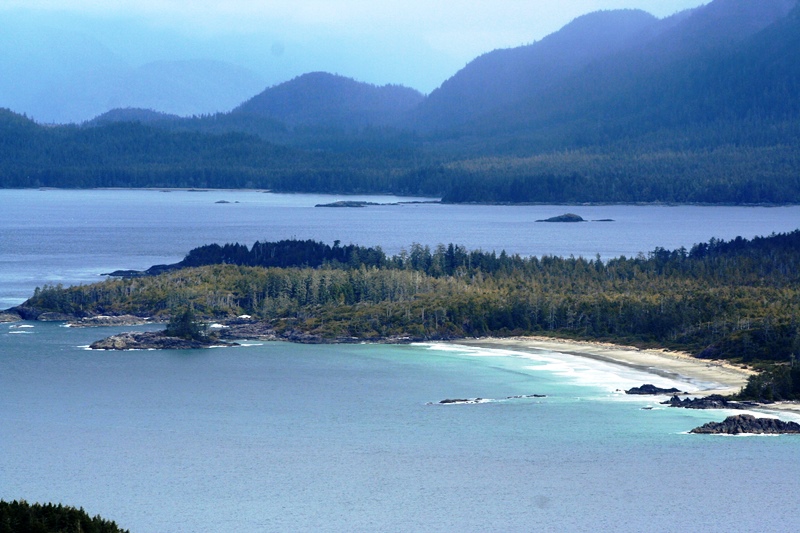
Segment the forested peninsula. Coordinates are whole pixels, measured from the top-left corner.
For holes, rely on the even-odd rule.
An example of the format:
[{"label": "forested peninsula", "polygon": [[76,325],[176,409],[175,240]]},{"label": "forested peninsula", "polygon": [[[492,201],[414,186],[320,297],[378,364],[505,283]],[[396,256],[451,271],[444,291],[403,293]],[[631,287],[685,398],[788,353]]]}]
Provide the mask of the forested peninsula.
[{"label": "forested peninsula", "polygon": [[800,390],[800,368],[794,369],[794,356],[800,352],[800,231],[751,239],[715,240],[679,250],[655,249],[648,254],[607,260],[552,256],[530,257],[468,249],[454,244],[431,247],[415,244],[391,257],[378,248],[294,240],[206,246],[191,251],[181,263],[156,268],[151,274],[128,272],[124,278],[73,287],[47,286],[37,289],[33,297],[14,310],[26,319],[49,317],[71,318],[126,314],[167,320],[188,310],[201,321],[247,320],[275,333],[276,337],[309,342],[395,341],[535,334],[686,351],[700,358],[728,360],[768,371],[752,381],[751,397],[771,399],[794,397]]}]

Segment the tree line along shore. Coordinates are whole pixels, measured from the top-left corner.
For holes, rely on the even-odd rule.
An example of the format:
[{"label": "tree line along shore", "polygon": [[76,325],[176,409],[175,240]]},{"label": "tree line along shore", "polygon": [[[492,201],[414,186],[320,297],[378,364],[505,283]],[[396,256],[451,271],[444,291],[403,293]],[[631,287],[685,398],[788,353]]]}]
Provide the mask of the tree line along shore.
[{"label": "tree line along shore", "polygon": [[687,352],[703,359],[721,359],[762,371],[751,379],[743,393],[753,399],[771,400],[800,398],[800,364],[794,362],[800,351],[800,235],[800,231],[751,239],[713,240],[686,249],[668,250],[657,248],[649,253],[607,260],[552,256],[530,257],[468,249],[454,244],[431,247],[415,244],[391,257],[378,248],[294,240],[205,246],[192,250],[180,264],[156,266],[145,272],[120,271],[125,277],[75,287],[45,286],[14,311],[25,319],[37,319],[47,314],[73,318],[127,314],[164,320],[190,312],[199,321],[223,321],[246,315],[266,326],[279,337],[318,342],[455,339],[465,337],[536,335],[617,343],[646,348],[658,347]]}]

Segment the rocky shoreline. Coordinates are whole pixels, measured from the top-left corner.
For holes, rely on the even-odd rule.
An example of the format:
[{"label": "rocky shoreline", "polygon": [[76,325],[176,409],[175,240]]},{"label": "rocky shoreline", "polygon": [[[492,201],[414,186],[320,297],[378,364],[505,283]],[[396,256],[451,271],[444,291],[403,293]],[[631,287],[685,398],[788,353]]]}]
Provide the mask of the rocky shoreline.
[{"label": "rocky shoreline", "polygon": [[217,347],[226,347],[235,346],[239,344],[223,341],[210,337],[206,339],[190,339],[168,336],[162,331],[156,332],[127,332],[111,336],[91,344],[89,349],[98,350],[115,350],[119,351],[126,350],[184,350]]},{"label": "rocky shoreline", "polygon": [[90,317],[84,317],[77,320],[72,320],[67,323],[69,327],[89,328],[90,327],[125,326],[132,326],[148,324],[154,324],[160,322],[148,317],[140,317],[132,315],[106,316],[101,315]]},{"label": "rocky shoreline", "polygon": [[[188,349],[214,347],[237,346],[237,341],[249,340],[270,341],[283,341],[304,344],[355,344],[365,342],[380,344],[405,344],[430,340],[416,337],[391,337],[376,339],[365,339],[354,337],[345,337],[329,338],[295,329],[289,329],[277,332],[270,322],[239,318],[234,318],[214,324],[209,328],[211,332],[205,340],[188,341],[182,338],[165,336],[164,331],[146,332],[127,332],[113,335],[89,345],[91,349],[121,350],[164,349]],[[162,323],[154,319],[126,315],[117,317],[94,317],[77,319],[73,318],[67,323],[72,327],[124,326]]]},{"label": "rocky shoreline", "polygon": [[18,314],[14,312],[4,311],[0,311],[0,323],[9,323],[21,321],[22,317]]},{"label": "rocky shoreline", "polygon": [[756,402],[732,400],[721,395],[715,394],[704,397],[694,398],[687,397],[682,399],[678,396],[674,395],[668,400],[660,403],[663,405],[668,405],[671,407],[675,407],[691,409],[721,409],[744,410],[762,406],[762,404]]},{"label": "rocky shoreline", "polygon": [[[128,332],[120,333],[92,343],[89,347],[94,350],[120,351],[125,350],[183,350],[240,346],[239,342],[244,340],[281,341],[306,344],[351,344],[368,342],[378,344],[406,344],[415,342],[452,341],[457,339],[434,339],[403,336],[369,339],[350,337],[329,338],[295,329],[276,330],[271,322],[254,319],[248,315],[219,321],[209,328],[210,334],[203,338],[190,339],[168,336],[164,331]],[[21,313],[14,309],[0,312],[0,322],[14,322],[22,320],[64,321],[71,327],[108,327],[131,326],[163,323],[163,318],[143,317],[131,315],[79,317],[50,313],[37,313],[31,309],[23,309]],[[740,410],[764,407],[763,403],[733,400],[719,394],[695,398],[678,396],[689,394],[673,388],[665,389],[648,384],[626,390],[625,394],[652,395],[672,395],[663,405],[693,409],[736,409]],[[739,415],[750,418],[740,419],[732,417],[722,423],[710,423],[695,429],[691,433],[798,433],[792,425],[782,426],[772,419],[756,419],[750,415]],[[465,404],[491,402],[496,400],[477,398],[449,398],[435,403],[442,404]],[[545,396],[536,394],[509,398],[540,398]],[[752,431],[743,431],[750,426]]]}]

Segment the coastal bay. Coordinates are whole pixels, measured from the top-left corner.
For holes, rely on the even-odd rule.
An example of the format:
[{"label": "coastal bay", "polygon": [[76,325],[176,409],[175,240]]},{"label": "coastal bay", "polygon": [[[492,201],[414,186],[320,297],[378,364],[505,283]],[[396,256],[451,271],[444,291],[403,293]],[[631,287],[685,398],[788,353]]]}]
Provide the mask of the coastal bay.
[{"label": "coastal bay", "polygon": [[[165,327],[157,324],[65,328],[61,322],[25,322],[0,324],[0,415],[4,420],[0,449],[3,499],[74,502],[139,532],[216,530],[271,531],[449,531],[521,530],[596,531],[603,523],[621,531],[642,531],[654,527],[710,531],[795,530],[800,524],[789,500],[800,474],[800,440],[791,436],[731,438],[688,434],[689,430],[732,413],[669,408],[660,404],[664,397],[633,397],[620,390],[650,382],[687,391],[734,390],[742,377],[721,378],[712,362],[707,374],[642,358],[642,350],[541,339],[496,339],[399,345],[359,344],[308,344],[250,341],[235,347],[198,350],[90,351],[92,341],[126,331],[151,331]],[[290,197],[281,205],[246,204],[260,193],[230,193],[231,204],[216,205],[221,196],[185,192],[67,191],[58,229],[26,228],[10,220],[3,232],[3,297],[17,305],[12,287],[27,298],[36,285],[85,283],[117,268],[142,268],[178,261],[193,245],[295,235],[363,244],[396,242],[397,250],[415,240],[423,243],[460,242],[457,232],[479,239],[466,245],[493,249],[510,240],[518,252],[600,255],[650,251],[648,231],[656,227],[683,237],[653,245],[689,246],[713,236],[720,227],[748,236],[790,229],[794,209],[737,209],[614,207],[569,209],[589,218],[613,218],[626,243],[607,241],[603,224],[553,225],[519,223],[565,212],[563,205],[549,209],[428,205],[314,211],[310,198]],[[704,486],[703,498],[664,498],[667,485]],[[481,403],[438,405],[445,398],[483,398]],[[59,191],[28,191],[48,203]],[[156,228],[168,228],[171,239],[150,239]],[[367,239],[342,235],[345,228],[372,235]],[[410,229],[388,222],[408,217]],[[31,213],[48,211],[34,203],[26,206]],[[758,508],[764,512],[741,515],[742,508]],[[345,213],[314,218],[315,211]],[[99,213],[111,222],[97,225]],[[213,209],[232,210],[219,217]]]},{"label": "coastal bay", "polygon": [[[4,473],[3,498],[73,501],[140,532],[214,529],[324,531],[359,529],[369,531],[531,529],[542,523],[557,524],[559,530],[591,531],[599,521],[618,524],[618,531],[642,531],[654,519],[688,530],[700,524],[707,531],[744,530],[765,524],[773,530],[800,525],[775,486],[791,487],[800,470],[793,458],[800,450],[800,439],[787,437],[729,439],[711,435],[691,435],[687,432],[712,420],[721,421],[729,413],[668,408],[659,404],[663,397],[634,397],[616,390],[652,381],[685,389],[690,382],[604,361],[544,350],[531,354],[512,346],[465,346],[448,343],[404,345],[341,344],[311,345],[282,342],[253,342],[225,349],[100,352],[85,349],[92,339],[131,327],[63,328],[56,322],[0,325],[0,382],[5,393],[0,400],[5,436],[0,441],[0,468]],[[663,486],[670,483],[703,484],[703,499],[663,499]],[[481,403],[438,405],[445,398],[484,398]],[[757,505],[765,514],[740,515],[734,511],[744,504]],[[718,508],[720,516],[708,522],[708,505]]]}]

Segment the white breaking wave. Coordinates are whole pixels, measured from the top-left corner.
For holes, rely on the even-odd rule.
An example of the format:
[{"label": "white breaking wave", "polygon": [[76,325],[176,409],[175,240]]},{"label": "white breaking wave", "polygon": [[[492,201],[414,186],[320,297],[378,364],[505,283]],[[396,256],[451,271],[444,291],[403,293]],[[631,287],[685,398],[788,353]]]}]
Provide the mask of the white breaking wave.
[{"label": "white breaking wave", "polygon": [[565,382],[604,389],[610,394],[616,395],[621,399],[641,402],[642,397],[633,397],[620,393],[624,390],[647,383],[651,383],[662,388],[676,388],[684,390],[695,388],[699,389],[713,384],[682,380],[676,375],[675,379],[654,374],[640,369],[565,353],[542,350],[529,352],[510,349],[480,347],[440,343],[421,343],[420,345],[434,351],[453,353],[471,357],[511,357],[531,361],[531,365],[525,365],[524,369],[534,374],[543,372],[563,378]]}]

